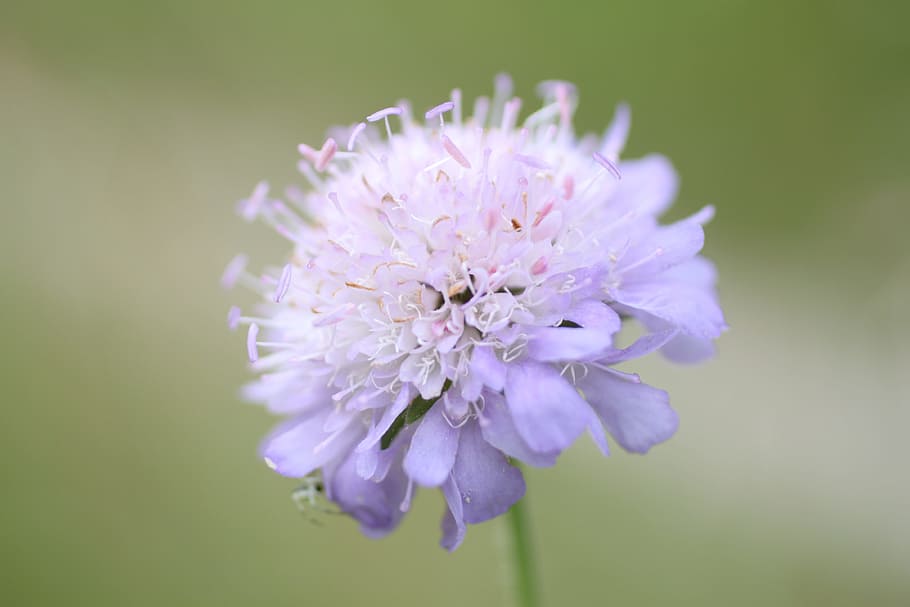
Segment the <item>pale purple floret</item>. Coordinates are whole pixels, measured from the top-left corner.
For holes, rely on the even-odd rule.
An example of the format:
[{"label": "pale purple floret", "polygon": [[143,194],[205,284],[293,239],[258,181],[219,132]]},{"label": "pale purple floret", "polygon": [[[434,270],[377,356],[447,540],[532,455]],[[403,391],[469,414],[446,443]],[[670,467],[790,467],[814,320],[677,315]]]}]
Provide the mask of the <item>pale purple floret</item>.
[{"label": "pale purple floret", "polygon": [[[283,203],[269,199],[264,181],[240,207],[245,218],[260,217],[293,244],[289,262],[256,278],[245,271],[246,258],[238,257],[224,274],[226,287],[241,281],[263,297],[252,316],[231,308],[228,324],[250,323],[247,342],[250,365],[260,376],[243,394],[287,418],[261,445],[265,462],[285,477],[321,476],[326,497],[358,522],[366,536],[380,537],[397,527],[419,487],[440,489],[446,501],[442,545],[451,551],[462,542],[467,526],[499,516],[526,493],[516,461],[532,466],[553,466],[560,454],[586,432],[605,455],[609,452],[607,434],[624,450],[641,454],[674,435],[679,421],[666,393],[613,366],[659,351],[675,362],[698,362],[713,354],[713,341],[727,328],[715,293],[714,265],[699,255],[712,208],[665,226],[658,219],[675,199],[678,178],[662,155],[627,161],[618,159],[629,129],[629,110],[621,105],[604,137],[576,137],[570,121],[578,100],[573,86],[557,81],[541,84],[544,105],[518,126],[520,100],[511,97],[511,79],[499,75],[493,99],[478,98],[473,117],[463,119],[460,91],[424,113],[427,125],[416,123],[406,102],[372,113],[352,127],[335,131],[318,150],[301,143],[301,168],[313,187]],[[620,328],[635,321],[645,330],[633,343],[617,343]],[[335,137],[347,142],[347,152],[339,152]],[[370,123],[384,121],[385,136]],[[393,134],[389,116],[402,128]]]}]

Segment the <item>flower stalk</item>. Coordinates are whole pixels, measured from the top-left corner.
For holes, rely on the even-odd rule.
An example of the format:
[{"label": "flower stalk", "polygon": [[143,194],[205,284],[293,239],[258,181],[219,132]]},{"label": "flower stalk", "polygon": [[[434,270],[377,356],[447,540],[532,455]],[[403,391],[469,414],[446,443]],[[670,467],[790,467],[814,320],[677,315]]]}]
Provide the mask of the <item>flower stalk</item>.
[{"label": "flower stalk", "polygon": [[508,578],[508,587],[514,607],[541,607],[536,561],[527,506],[527,496],[514,504],[504,517],[503,536],[503,549]]}]

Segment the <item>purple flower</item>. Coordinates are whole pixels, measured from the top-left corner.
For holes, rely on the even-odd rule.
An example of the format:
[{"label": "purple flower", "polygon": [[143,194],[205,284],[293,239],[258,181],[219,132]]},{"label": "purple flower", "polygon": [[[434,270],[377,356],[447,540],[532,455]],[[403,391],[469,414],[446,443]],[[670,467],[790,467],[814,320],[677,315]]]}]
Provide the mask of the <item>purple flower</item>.
[{"label": "purple flower", "polygon": [[[231,310],[229,324],[249,324],[247,344],[251,366],[260,378],[246,388],[245,396],[288,418],[260,447],[266,463],[284,476],[307,478],[320,473],[326,497],[359,522],[364,533],[375,538],[393,530],[408,509],[416,487],[440,487],[448,505],[442,523],[442,545],[451,550],[461,543],[467,523],[479,523],[504,513],[526,492],[522,475],[511,459],[535,466],[553,466],[559,454],[586,431],[606,455],[608,433],[625,450],[641,454],[673,435],[679,423],[666,394],[613,366],[658,350],[677,362],[706,358],[726,325],[714,293],[714,267],[699,255],[711,207],[670,226],[657,221],[676,196],[676,176],[668,161],[659,155],[631,161],[618,160],[629,126],[629,111],[622,105],[604,137],[575,137],[570,120],[577,101],[573,86],[558,81],[541,84],[544,105],[518,125],[520,100],[511,97],[511,81],[501,76],[494,99],[478,98],[471,118],[463,118],[460,91],[416,121],[406,103],[377,111],[351,128],[339,129],[318,149],[301,144],[300,170],[311,184],[310,192],[288,191],[287,202],[272,198],[264,181],[238,209],[245,219],[260,218],[291,243],[290,257],[256,277],[245,272],[245,256],[232,263],[223,281],[251,286],[262,298],[252,316]],[[615,339],[624,322],[638,322],[646,331],[636,342],[621,348]]]}]

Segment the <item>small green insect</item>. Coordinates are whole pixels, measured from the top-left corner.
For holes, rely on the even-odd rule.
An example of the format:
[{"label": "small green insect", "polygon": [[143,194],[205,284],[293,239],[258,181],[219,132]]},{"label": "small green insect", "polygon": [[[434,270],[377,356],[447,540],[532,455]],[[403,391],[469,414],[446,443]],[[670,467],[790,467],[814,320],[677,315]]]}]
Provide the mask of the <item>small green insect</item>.
[{"label": "small green insect", "polygon": [[301,485],[291,492],[291,497],[297,508],[313,525],[322,526],[321,515],[336,515],[344,514],[328,505],[323,481],[320,474],[312,474],[301,479]]}]

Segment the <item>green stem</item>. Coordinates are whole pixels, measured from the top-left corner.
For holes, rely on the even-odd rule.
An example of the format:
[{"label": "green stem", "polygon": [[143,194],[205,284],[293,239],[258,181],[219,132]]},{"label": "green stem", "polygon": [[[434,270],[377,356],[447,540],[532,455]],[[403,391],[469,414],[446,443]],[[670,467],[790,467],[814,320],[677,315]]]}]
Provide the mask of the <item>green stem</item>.
[{"label": "green stem", "polygon": [[505,515],[505,534],[506,566],[508,567],[511,590],[515,607],[540,607],[540,602],[537,580],[537,575],[534,550],[531,536],[530,523],[526,506],[527,498],[523,498],[513,505]]}]

